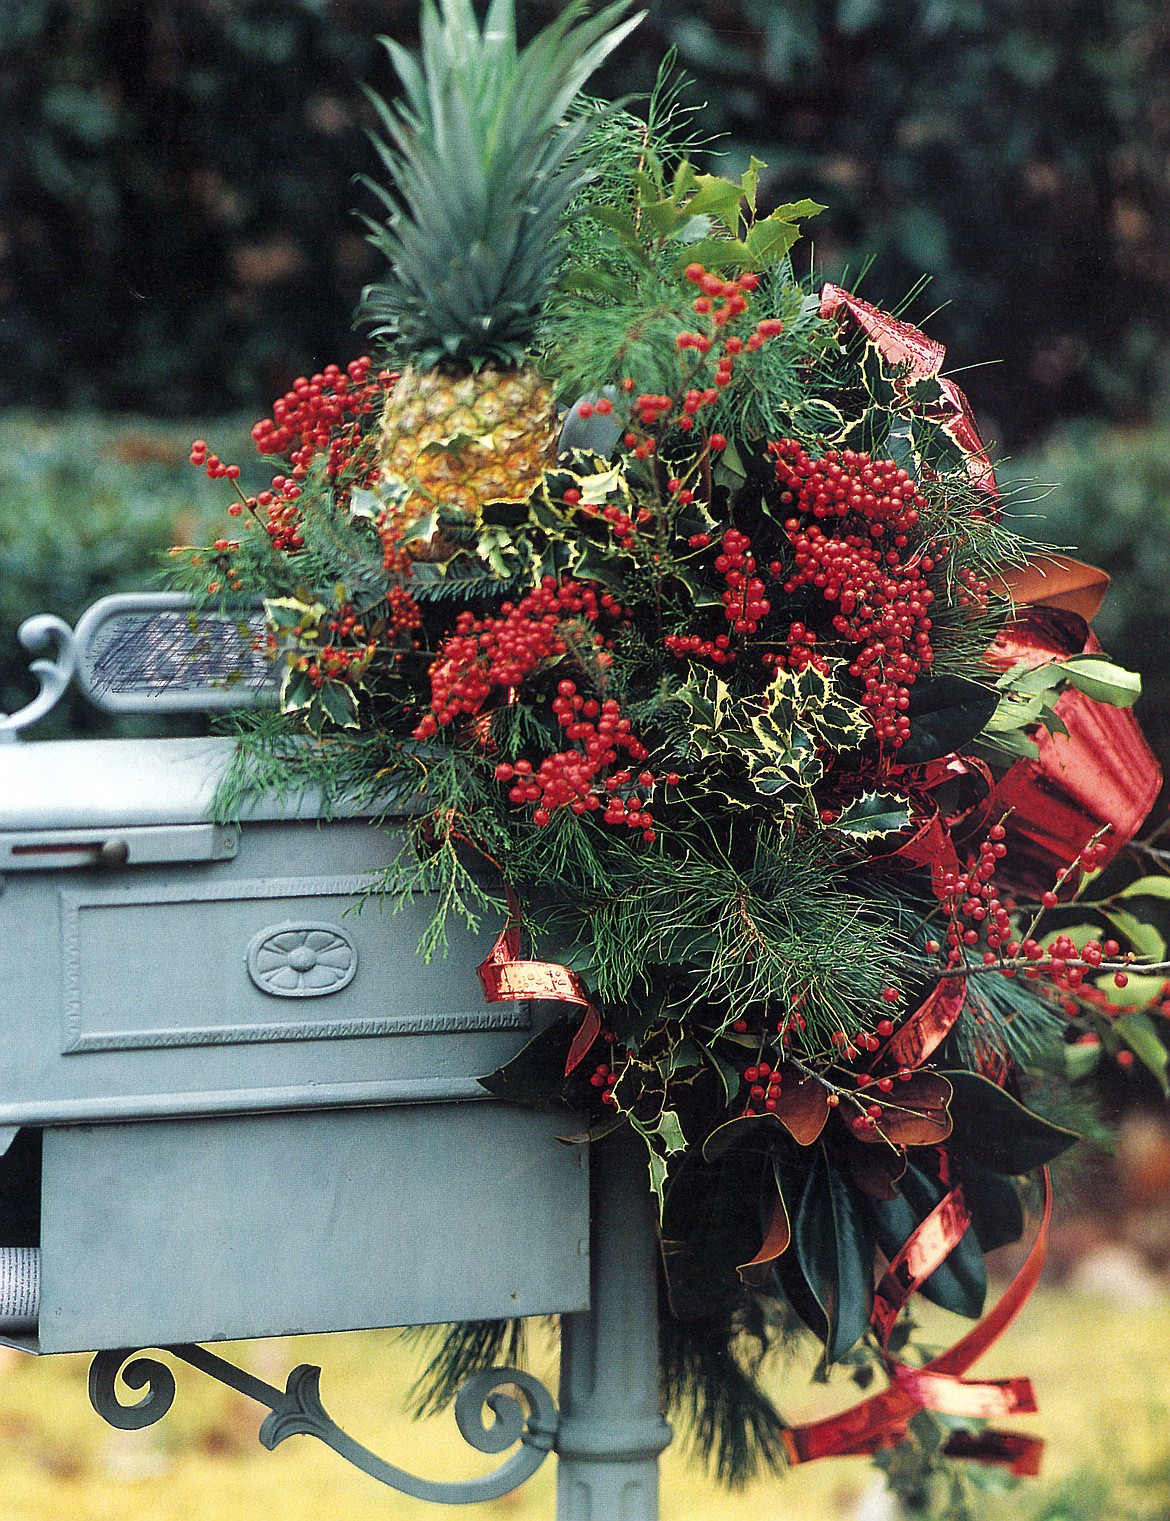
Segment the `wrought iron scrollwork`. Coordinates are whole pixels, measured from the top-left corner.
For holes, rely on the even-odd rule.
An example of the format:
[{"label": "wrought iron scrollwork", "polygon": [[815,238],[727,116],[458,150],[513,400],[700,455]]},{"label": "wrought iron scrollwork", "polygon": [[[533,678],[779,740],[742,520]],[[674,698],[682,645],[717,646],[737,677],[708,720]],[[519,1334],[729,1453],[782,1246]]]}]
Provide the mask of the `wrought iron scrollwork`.
[{"label": "wrought iron scrollwork", "polygon": [[34,654],[52,653],[52,659],[39,659],[32,662],[30,670],[39,679],[38,695],[24,707],[11,714],[0,714],[0,743],[17,739],[20,731],[31,727],[52,710],[67,689],[76,669],[77,653],[73,631],[63,620],[53,615],[41,614],[25,620],[19,628],[18,637],[25,649]]},{"label": "wrought iron scrollwork", "polygon": [[[519,1448],[500,1468],[477,1479],[452,1482],[426,1480],[390,1464],[343,1432],[324,1409],[319,1392],[320,1368],[303,1364],[292,1370],[282,1391],[197,1345],[182,1345],[164,1350],[269,1409],[258,1436],[268,1449],[299,1433],[315,1437],[356,1467],[387,1486],[418,1499],[443,1504],[477,1504],[496,1499],[516,1489],[535,1473],[554,1446],[559,1418],[551,1393],[527,1372],[505,1368],[488,1370],[470,1378],[458,1392],[454,1414],[461,1436],[478,1451],[495,1454],[519,1443]],[[89,1394],[92,1406],[105,1421],[121,1429],[139,1429],[159,1421],[171,1407],[175,1393],[175,1379],[167,1365],[129,1349],[97,1353],[89,1371]],[[117,1391],[118,1374],[131,1389],[147,1388],[146,1396],[134,1403],[122,1404]]]}]

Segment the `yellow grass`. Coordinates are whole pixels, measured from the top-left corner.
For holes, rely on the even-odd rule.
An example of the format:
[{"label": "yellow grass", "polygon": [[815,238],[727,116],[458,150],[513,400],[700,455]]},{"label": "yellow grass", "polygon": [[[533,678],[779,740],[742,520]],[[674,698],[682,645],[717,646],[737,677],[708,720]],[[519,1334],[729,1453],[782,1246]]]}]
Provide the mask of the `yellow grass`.
[{"label": "yellow grass", "polygon": [[[263,1411],[182,1366],[175,1406],[163,1422],[141,1433],[115,1433],[93,1414],[86,1397],[87,1358],[32,1359],[15,1354],[0,1367],[0,1516],[5,1521],[186,1521],[318,1521],[325,1516],[355,1521],[422,1521],[424,1517],[550,1521],[555,1509],[553,1459],[518,1493],[478,1508],[432,1507],[386,1491],[307,1437],[295,1437],[270,1454],[254,1440]],[[1116,1308],[1104,1300],[1044,1289],[981,1366],[988,1375],[1029,1373],[1035,1381],[1042,1414],[1015,1424],[1048,1439],[1044,1478],[986,1503],[986,1521],[1030,1516],[1045,1493],[1071,1474],[1097,1467],[1112,1479],[1170,1457],[1170,1300],[1150,1309]],[[403,1398],[416,1367],[414,1357],[391,1332],[243,1344],[225,1352],[274,1384],[298,1361],[320,1363],[324,1404],[346,1429],[387,1459],[440,1479],[468,1475],[495,1465],[464,1448],[449,1416],[417,1424],[403,1414]],[[705,1480],[675,1448],[663,1460],[662,1521],[845,1521],[871,1480],[869,1465],[858,1460],[830,1460],[727,1496]],[[789,1418],[804,1419],[849,1402],[851,1385],[810,1388],[795,1369],[775,1390]],[[940,1343],[957,1335],[962,1324],[938,1311],[928,1324]],[[556,1388],[552,1355],[539,1372]],[[1148,1514],[1166,1516],[1164,1495]]]}]

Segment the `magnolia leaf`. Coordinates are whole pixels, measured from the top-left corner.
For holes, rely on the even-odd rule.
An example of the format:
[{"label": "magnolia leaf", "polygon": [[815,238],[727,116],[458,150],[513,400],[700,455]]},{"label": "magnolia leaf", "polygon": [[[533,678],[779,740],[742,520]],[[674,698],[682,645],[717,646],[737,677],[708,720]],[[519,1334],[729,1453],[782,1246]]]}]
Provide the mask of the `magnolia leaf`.
[{"label": "magnolia leaf", "polygon": [[737,1116],[715,1127],[705,1139],[702,1149],[703,1158],[709,1161],[716,1161],[732,1150],[751,1142],[756,1150],[769,1149],[769,1142],[786,1133],[774,1112],[766,1112],[762,1114]]},{"label": "magnolia leaf", "polygon": [[952,1124],[948,1108],[951,1096],[951,1086],[945,1078],[933,1073],[917,1071],[906,1081],[896,1081],[891,1094],[885,1095],[870,1087],[864,1096],[880,1104],[882,1112],[873,1126],[860,1126],[853,1130],[854,1139],[870,1144],[885,1142],[901,1147],[933,1146],[946,1140],[951,1133]]},{"label": "magnolia leaf", "polygon": [[1028,1110],[996,1084],[972,1072],[960,1070],[945,1073],[952,1089],[950,1112],[953,1125],[950,1142],[952,1149],[1001,1174],[1020,1175],[1048,1163],[1078,1141],[1080,1136]]},{"label": "magnolia leaf", "polygon": [[1122,888],[1113,896],[1118,897],[1144,896],[1170,899],[1170,876],[1162,875],[1139,877]]},{"label": "magnolia leaf", "polygon": [[1159,1037],[1157,1025],[1152,1017],[1145,1013],[1133,1013],[1119,1016],[1113,1022],[1113,1028],[1127,1047],[1136,1055],[1157,1081],[1164,1095],[1170,1092],[1167,1070],[1170,1063],[1170,1052]]},{"label": "magnolia leaf", "polygon": [[1098,656],[1092,654],[1069,657],[1059,663],[1073,686],[1090,698],[1115,706],[1130,707],[1141,694],[1141,676]]},{"label": "magnolia leaf", "polygon": [[818,1139],[827,1121],[830,1112],[829,1091],[816,1077],[802,1075],[793,1083],[794,1070],[785,1073],[786,1080],[776,1100],[776,1108],[771,1112],[800,1146],[810,1146]]},{"label": "magnolia leaf", "polygon": [[737,1272],[744,1283],[750,1286],[761,1288],[765,1286],[770,1275],[773,1263],[788,1249],[791,1239],[791,1225],[783,1196],[778,1186],[763,1241],[757,1253],[747,1262],[737,1265]]},{"label": "magnolia leaf", "polygon": [[882,839],[905,830],[911,822],[908,801],[899,795],[874,792],[866,792],[848,804],[829,828],[834,832],[843,834],[854,840],[867,841]]},{"label": "magnolia leaf", "polygon": [[959,749],[978,735],[997,709],[999,701],[996,693],[978,684],[958,677],[946,675],[919,679],[910,690],[910,736],[898,753],[899,764],[917,764],[943,756]]},{"label": "magnolia leaf", "polygon": [[847,1154],[847,1162],[852,1180],[862,1192],[877,1200],[891,1200],[897,1197],[897,1184],[905,1173],[908,1165],[906,1151],[892,1147],[867,1147],[849,1147]]},{"label": "magnolia leaf", "polygon": [[1102,911],[1138,955],[1159,962],[1166,959],[1166,943],[1160,932],[1151,924],[1139,919],[1127,910],[1110,908]]},{"label": "magnolia leaf", "polygon": [[872,1311],[874,1246],[873,1229],[867,1215],[859,1208],[849,1184],[829,1159],[828,1151],[821,1146],[809,1174],[798,1211],[793,1238],[799,1266],[822,1316],[826,1365],[838,1361],[866,1333]]},{"label": "magnolia leaf", "polygon": [[1024,1235],[1025,1215],[1019,1188],[1013,1179],[967,1160],[963,1167],[962,1183],[964,1200],[971,1216],[972,1226],[985,1253],[1017,1241]]},{"label": "magnolia leaf", "polygon": [[[951,1311],[974,1319],[981,1313],[986,1293],[986,1274],[983,1257],[984,1249],[974,1229],[969,1227],[959,1242],[940,1265],[922,1284],[919,1291],[928,1299]],[[877,1244],[889,1261],[895,1257],[917,1227],[932,1211],[947,1191],[946,1185],[911,1163],[899,1185],[897,1198],[889,1201],[874,1201],[869,1207],[876,1228]]]},{"label": "magnolia leaf", "polygon": [[712,1164],[700,1161],[694,1153],[687,1153],[671,1170],[662,1208],[662,1259],[671,1308],[679,1319],[706,1319],[742,1299],[743,1287],[737,1271],[738,1264],[749,1261],[760,1245],[760,1228],[754,1208],[745,1208],[745,1199],[754,1201],[775,1188],[769,1158],[745,1149],[735,1149]]}]

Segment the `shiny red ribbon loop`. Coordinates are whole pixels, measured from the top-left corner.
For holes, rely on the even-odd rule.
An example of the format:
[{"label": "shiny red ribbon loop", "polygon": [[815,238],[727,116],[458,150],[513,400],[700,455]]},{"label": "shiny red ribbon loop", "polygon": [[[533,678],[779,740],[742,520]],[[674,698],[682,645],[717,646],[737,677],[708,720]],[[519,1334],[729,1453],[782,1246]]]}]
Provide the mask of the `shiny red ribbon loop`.
[{"label": "shiny red ribbon loop", "polygon": [[[1044,1213],[1035,1242],[1019,1272],[990,1312],[959,1342],[919,1370],[893,1365],[893,1386],[836,1415],[785,1432],[789,1460],[794,1464],[831,1456],[867,1455],[900,1439],[917,1409],[929,1408],[982,1417],[1012,1413],[1032,1413],[1037,1406],[1027,1379],[965,1383],[961,1377],[1013,1322],[1037,1285],[1046,1255],[1052,1208],[1051,1180],[1044,1169]],[[1007,1462],[1015,1473],[1035,1473],[1041,1444],[1013,1433],[985,1432],[973,1440],[981,1445],[969,1455],[984,1461]],[[914,1258],[920,1272],[963,1218],[945,1198],[918,1228],[898,1255]],[[941,1213],[952,1216],[950,1229],[939,1229],[930,1222]]]},{"label": "shiny red ribbon loop", "polygon": [[505,883],[510,918],[477,971],[487,1003],[528,999],[565,1002],[585,1009],[584,1016],[571,1044],[565,1067],[566,1077],[580,1063],[601,1031],[602,1023],[584,981],[579,974],[560,964],[520,958],[521,916],[519,901],[511,887]]}]

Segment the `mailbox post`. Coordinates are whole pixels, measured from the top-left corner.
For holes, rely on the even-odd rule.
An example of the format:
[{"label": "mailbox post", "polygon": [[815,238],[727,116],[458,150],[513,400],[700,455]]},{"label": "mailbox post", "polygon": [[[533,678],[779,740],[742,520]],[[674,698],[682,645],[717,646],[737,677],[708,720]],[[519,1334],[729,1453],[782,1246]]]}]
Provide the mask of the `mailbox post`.
[{"label": "mailbox post", "polygon": [[[659,1408],[654,1220],[639,1143],[618,1134],[591,1148],[563,1144],[564,1120],[496,1103],[476,1081],[516,1053],[544,1015],[539,1005],[478,1003],[473,969],[487,947],[464,934],[447,961],[423,968],[413,950],[427,905],[393,916],[357,904],[395,855],[394,839],[357,808],[323,828],[318,798],[260,798],[237,825],[216,824],[210,805],[232,749],[225,740],[27,742],[21,737],[75,679],[102,707],[161,712],[271,700],[263,669],[231,688],[221,678],[246,647],[233,620],[195,619],[181,597],[105,598],[72,630],[55,618],[32,619],[20,631],[42,689],[28,709],[0,720],[0,920],[9,1011],[0,1033],[0,1340],[34,1353],[92,1350],[90,1400],[105,1419],[128,1429],[161,1419],[175,1395],[170,1370],[133,1349],[159,1346],[269,1408],[260,1439],[270,1447],[298,1432],[315,1436],[375,1478],[422,1500],[474,1504],[508,1493],[557,1452],[559,1521],[655,1521],[658,1457],[672,1437]],[[297,1367],[282,1391],[227,1363],[202,1342],[305,1332],[555,1313],[562,1317],[561,1409],[531,1375],[503,1368],[470,1379],[455,1404],[461,1434],[485,1453],[520,1446],[494,1474],[461,1484],[417,1477],[393,1466],[340,1431],[321,1405],[318,1368]],[[117,1378],[146,1393],[135,1404],[118,1397]]]}]

